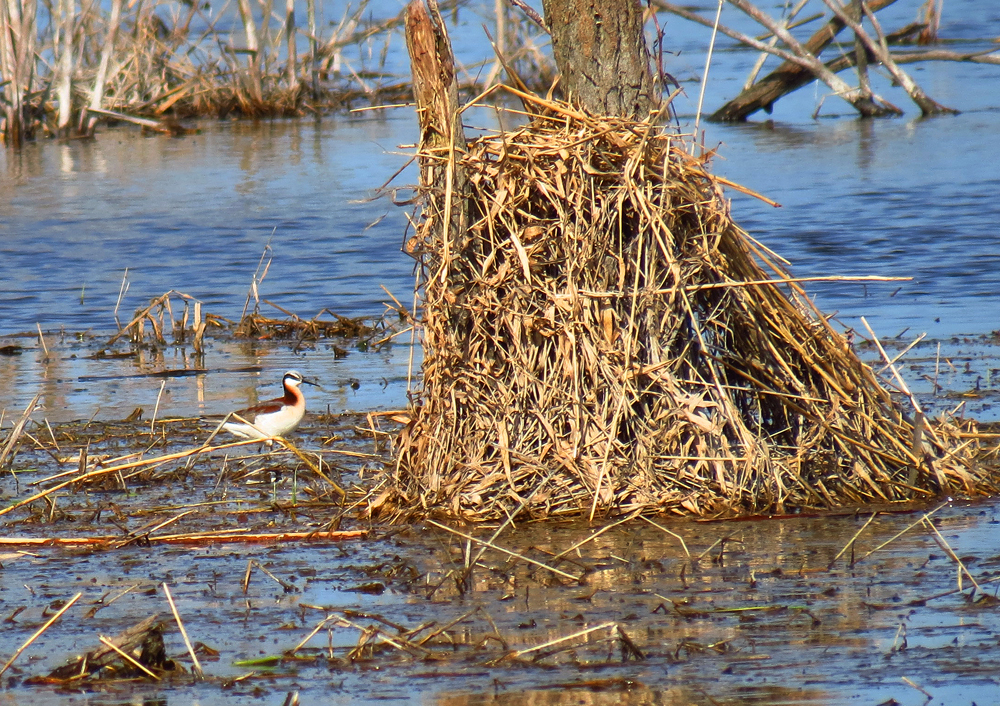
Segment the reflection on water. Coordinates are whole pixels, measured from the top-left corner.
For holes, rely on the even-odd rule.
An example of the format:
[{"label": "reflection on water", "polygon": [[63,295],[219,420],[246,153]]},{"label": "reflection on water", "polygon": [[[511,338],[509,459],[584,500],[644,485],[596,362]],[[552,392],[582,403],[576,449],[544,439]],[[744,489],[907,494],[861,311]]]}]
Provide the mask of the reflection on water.
[{"label": "reflection on water", "polygon": [[695,687],[678,687],[663,689],[653,689],[640,682],[627,679],[609,680],[594,679],[553,685],[544,689],[530,690],[510,690],[501,685],[485,693],[450,694],[442,696],[434,702],[440,706],[646,706],[701,706],[708,704],[735,706],[742,704],[759,704],[769,706],[784,704],[830,703],[830,695],[820,689],[797,687],[766,686],[745,689],[737,696],[730,698],[719,696],[709,699],[706,689]]},{"label": "reflection on water", "polygon": [[[133,586],[126,596],[101,610],[97,619],[63,621],[45,633],[18,674],[45,672],[94,639],[96,630],[109,635],[163,608],[158,583],[169,581],[191,638],[219,651],[219,659],[204,665],[212,680],[203,683],[173,682],[171,699],[206,704],[241,703],[297,689],[302,703],[351,703],[373,699],[453,706],[528,704],[771,704],[925,702],[904,678],[928,688],[937,703],[993,703],[1000,628],[994,597],[1000,564],[996,502],[941,509],[933,518],[941,539],[919,525],[920,514],[868,515],[699,523],[657,519],[672,535],[637,519],[585,541],[597,528],[581,523],[525,523],[496,537],[499,547],[584,577],[579,583],[554,578],[551,572],[499,552],[486,551],[464,587],[447,572],[464,566],[465,540],[429,526],[395,529],[393,536],[335,545],[136,547],[98,553],[39,548],[30,555],[4,555],[0,594],[5,606],[26,608],[0,636],[0,654],[9,654],[42,622],[47,604],[83,590],[85,605]],[[387,635],[425,636],[439,628],[447,631],[411,650],[389,644],[346,658],[353,646],[379,642],[368,626],[381,626]],[[120,703],[123,689],[135,696],[156,693],[155,685],[126,684],[92,696],[94,705]],[[55,704],[61,697],[40,687],[7,690],[14,703]],[[249,670],[238,661],[283,654],[311,635],[295,660]],[[973,603],[969,576],[957,581],[956,566],[937,542],[947,542],[983,589]],[[257,572],[245,592],[242,578],[251,559],[294,588],[289,591]],[[228,524],[267,522],[267,515],[240,520],[239,509],[221,504],[211,511]],[[353,625],[314,630],[331,612],[351,611]],[[626,659],[614,630],[624,631],[643,657]],[[181,636],[170,630],[165,636],[170,655],[185,653]],[[384,588],[375,596],[360,589],[375,582]],[[81,514],[73,525],[97,532]],[[170,487],[157,487],[155,493],[169,499]],[[493,528],[469,530],[486,538]],[[274,492],[287,496],[290,480]],[[189,477],[194,486],[214,479]],[[225,690],[218,681],[238,678]]]},{"label": "reflection on water", "polygon": [[275,257],[260,295],[302,316],[311,317],[324,308],[349,316],[377,316],[382,312],[383,285],[405,300],[412,287],[412,261],[400,252],[405,226],[404,212],[387,201],[364,202],[406,159],[393,151],[401,141],[412,141],[413,125],[407,116],[394,118],[336,119],[258,124],[205,122],[202,134],[176,139],[145,137],[127,128],[104,131],[97,140],[64,144],[36,143],[19,152],[3,151],[0,160],[0,296],[0,334],[34,329],[109,330],[127,267],[129,287],[120,307],[122,317],[167,290],[177,289],[202,300],[211,313],[237,319],[264,246],[271,242]]},{"label": "reflection on water", "polygon": [[[4,410],[4,426],[10,426],[36,393],[40,395],[34,418],[54,424],[82,419],[123,420],[139,407],[144,411],[143,419],[150,420],[155,412],[157,419],[220,416],[281,395],[280,380],[286,370],[295,369],[317,380],[323,387],[306,389],[308,411],[318,413],[364,412],[405,407],[411,346],[394,345],[378,350],[351,350],[343,357],[332,354],[332,342],[322,342],[294,353],[290,344],[207,340],[205,356],[196,356],[186,349],[170,347],[155,351],[141,349],[126,358],[94,357],[101,341],[68,336],[48,340],[49,356],[31,341],[19,343],[30,346],[21,355],[0,356],[0,410]],[[161,377],[158,372],[204,370],[204,374]]]}]

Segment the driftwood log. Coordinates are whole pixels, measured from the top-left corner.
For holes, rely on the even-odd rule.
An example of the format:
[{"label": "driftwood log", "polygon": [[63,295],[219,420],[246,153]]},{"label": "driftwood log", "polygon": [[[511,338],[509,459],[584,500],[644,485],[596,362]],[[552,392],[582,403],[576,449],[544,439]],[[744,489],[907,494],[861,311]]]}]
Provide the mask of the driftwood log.
[{"label": "driftwood log", "polygon": [[[842,7],[837,0],[824,0],[833,13],[831,19],[805,41],[798,44],[781,26],[748,0],[728,0],[758,22],[768,31],[777,34],[788,48],[780,49],[720,24],[719,32],[747,45],[785,58],[781,64],[710,115],[707,119],[717,122],[741,122],[760,109],[769,113],[780,98],[819,79],[830,85],[835,92],[849,102],[865,117],[900,115],[902,111],[870,92],[864,77],[867,63],[881,63],[887,67],[897,82],[904,87],[925,116],[959,112],[930,99],[911,78],[899,69],[899,64],[936,59],[993,62],[982,52],[973,55],[950,52],[889,53],[888,44],[913,39],[926,25],[914,24],[884,36],[878,30],[874,38],[859,25],[864,19],[879,29],[875,14],[897,0],[868,0],[863,11],[860,2],[851,2]],[[841,55],[824,63],[819,60],[821,54],[846,27],[854,30],[862,50]],[[711,28],[713,22],[683,6],[663,0],[652,0],[655,7]],[[839,72],[859,64],[859,88],[852,88],[836,77]]]}]

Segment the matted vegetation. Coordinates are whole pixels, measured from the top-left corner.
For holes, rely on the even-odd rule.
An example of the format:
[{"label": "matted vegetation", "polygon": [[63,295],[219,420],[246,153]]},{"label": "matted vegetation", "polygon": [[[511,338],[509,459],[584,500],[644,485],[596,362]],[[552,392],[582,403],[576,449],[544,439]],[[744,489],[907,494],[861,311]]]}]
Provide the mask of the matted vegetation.
[{"label": "matted vegetation", "polygon": [[[177,120],[191,118],[300,116],[408,100],[412,93],[409,81],[399,75],[390,50],[401,43],[402,14],[379,17],[367,1],[349,4],[336,19],[323,15],[322,5],[309,0],[287,0],[282,7],[271,0],[236,0],[215,5],[169,0],[130,4],[115,0],[108,5],[93,3],[78,7],[65,0],[13,0],[0,7],[0,138],[13,147],[39,136],[92,134],[98,119],[129,121],[146,129],[178,135],[191,131]],[[500,7],[495,25],[498,47],[514,46],[507,58],[541,81],[552,81],[551,63],[541,55],[535,27],[511,21],[512,9]],[[481,78],[491,82],[500,70],[496,61],[485,73],[480,66],[471,66],[464,84],[473,88]],[[457,14],[464,0],[446,0],[440,7]]]},{"label": "matted vegetation", "polygon": [[[899,404],[782,267],[782,262],[733,223],[720,179],[710,174],[685,137],[656,123],[587,115],[567,105],[523,96],[534,115],[526,128],[473,140],[454,172],[468,175],[468,194],[459,181],[430,197],[414,243],[425,269],[423,390],[399,441],[397,517],[439,508],[470,519],[504,518],[526,508],[534,516],[659,511],[705,516],[921,500],[948,493],[971,495],[997,492],[994,469],[974,464],[976,445],[950,420],[926,423],[915,400]],[[467,195],[469,228],[447,228],[449,205]]]}]

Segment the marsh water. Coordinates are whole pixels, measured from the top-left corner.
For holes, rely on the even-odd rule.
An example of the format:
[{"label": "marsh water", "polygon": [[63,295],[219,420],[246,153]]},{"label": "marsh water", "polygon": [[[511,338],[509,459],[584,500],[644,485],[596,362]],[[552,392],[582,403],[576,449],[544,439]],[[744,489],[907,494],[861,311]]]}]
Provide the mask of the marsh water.
[{"label": "marsh water", "polygon": [[[2,555],[0,614],[26,610],[0,628],[0,657],[4,661],[46,618],[49,604],[83,590],[86,602],[135,584],[137,589],[90,620],[65,620],[22,655],[17,678],[43,673],[106,635],[164,608],[155,588],[171,581],[192,638],[220,652],[205,668],[212,680],[74,692],[6,683],[0,703],[278,703],[297,690],[303,703],[349,703],[361,700],[454,704],[685,703],[925,703],[927,691],[936,703],[999,703],[1000,624],[995,601],[963,598],[955,566],[927,529],[919,527],[852,567],[846,555],[827,569],[869,517],[857,516],[698,524],[670,522],[696,559],[688,557],[675,537],[638,520],[610,531],[573,554],[586,578],[578,584],[488,554],[465,592],[433,587],[464,558],[460,539],[431,527],[374,533],[368,541],[341,544],[192,548],[135,547],[95,554],[49,548]],[[178,138],[145,135],[124,126],[101,130],[93,141],[41,142],[0,154],[0,346],[19,346],[18,354],[0,356],[0,406],[4,431],[39,391],[35,421],[121,420],[137,407],[182,419],[218,415],[275,392],[282,371],[295,367],[324,384],[309,397],[312,414],[398,409],[407,403],[407,380],[420,363],[407,335],[378,350],[351,348],[344,357],[325,341],[313,346],[210,337],[203,358],[179,345],[117,359],[92,355],[135,310],[170,289],[196,297],[211,314],[238,320],[265,247],[273,257],[259,297],[307,319],[326,309],[347,317],[380,318],[392,296],[410,306],[414,263],[402,251],[409,209],[372,196],[395,172],[399,200],[416,176],[406,164],[417,136],[413,109],[393,109],[294,121],[197,123],[199,134]],[[902,93],[880,78],[875,88],[908,111],[903,119],[859,121],[821,86],[804,89],[743,126],[703,125],[706,145],[720,148],[713,170],[781,203],[781,208],[732,192],[734,218],[756,238],[790,261],[797,277],[879,275],[912,279],[884,283],[816,282],[805,287],[843,327],[863,330],[861,317],[898,349],[924,332],[928,338],[905,356],[903,372],[928,409],[994,419],[1000,369],[996,332],[1000,327],[1000,84],[997,67],[942,62],[908,67],[931,97],[964,112],[957,116],[920,121]],[[319,633],[305,648],[311,660],[250,664],[293,648],[324,616],[323,609],[377,614],[407,627],[457,620],[451,653],[382,653],[351,661],[343,657],[359,631],[341,627]],[[938,529],[983,587],[1000,569],[996,502],[945,507],[936,516]],[[678,104],[681,122],[691,126],[708,32],[673,17],[666,24],[680,51],[665,66],[686,88]],[[947,3],[941,34],[985,50],[1000,33],[1000,12],[958,1]],[[572,523],[522,526],[497,540],[539,558],[568,549],[595,529]],[[608,628],[567,642],[574,649],[506,665],[491,662],[507,648],[520,651],[612,621],[643,651],[643,661],[622,661]],[[736,93],[757,55],[723,45],[713,65],[705,103],[711,111]],[[859,558],[920,517],[882,514],[859,537],[853,554]],[[481,17],[469,12],[451,32],[461,54],[483,51]],[[240,584],[249,558],[259,561],[297,590],[260,579],[244,594]],[[489,129],[497,120],[492,109],[468,112],[466,123]],[[204,373],[166,378],[151,374],[196,368]],[[179,636],[167,636],[170,654],[184,655]],[[723,21],[751,30],[729,7]],[[261,313],[284,316],[262,300]]]}]

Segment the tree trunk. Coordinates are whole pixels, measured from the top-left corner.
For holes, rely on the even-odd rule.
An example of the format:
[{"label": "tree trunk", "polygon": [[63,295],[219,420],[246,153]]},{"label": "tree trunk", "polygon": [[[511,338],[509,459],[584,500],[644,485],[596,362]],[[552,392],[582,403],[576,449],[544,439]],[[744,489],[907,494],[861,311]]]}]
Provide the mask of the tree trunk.
[{"label": "tree trunk", "polygon": [[593,114],[607,114],[641,119],[658,105],[657,89],[650,68],[650,58],[643,32],[643,13],[639,0],[542,0],[546,21],[551,33],[554,59],[561,73],[561,88],[571,102]]},{"label": "tree trunk", "polygon": [[287,66],[286,70],[288,89],[293,92],[297,90],[299,85],[298,79],[297,68],[296,29],[294,11],[294,0],[286,0],[286,17],[285,30],[287,50]]}]

